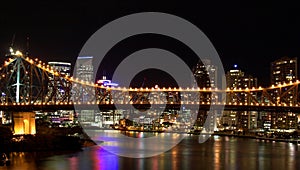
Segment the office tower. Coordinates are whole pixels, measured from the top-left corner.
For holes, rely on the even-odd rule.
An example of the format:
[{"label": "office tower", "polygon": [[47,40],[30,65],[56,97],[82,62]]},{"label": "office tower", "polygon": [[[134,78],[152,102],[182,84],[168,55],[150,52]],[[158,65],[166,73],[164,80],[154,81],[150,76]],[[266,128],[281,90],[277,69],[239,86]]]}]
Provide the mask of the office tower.
[{"label": "office tower", "polygon": [[233,69],[232,69],[226,73],[226,80],[227,88],[234,89],[240,89],[238,88],[244,89],[248,88],[257,87],[257,78],[254,77],[250,75],[245,75],[245,74],[242,70],[238,69],[238,66],[236,65],[234,65]]},{"label": "office tower", "polygon": [[276,85],[285,83],[289,83],[291,81],[293,82],[297,80],[298,76],[297,69],[297,58],[295,58],[283,57],[279,59],[272,62],[271,63],[271,84]]},{"label": "office tower", "polygon": [[66,75],[70,76],[71,74],[71,63],[65,62],[56,62],[52,61],[54,62],[48,62],[48,65],[57,71],[62,75],[64,75],[62,76]]},{"label": "office tower", "polygon": [[[202,59],[204,60],[198,62],[196,66],[193,69],[193,76],[196,82],[198,87],[203,88],[216,88],[217,86],[217,66],[213,65],[209,59]],[[207,132],[212,132],[217,129],[217,125],[216,121],[218,113],[216,112],[211,113],[207,111],[200,110],[198,113],[197,118],[194,125],[196,129],[202,128],[207,120],[209,126],[204,129]],[[211,93],[201,93],[200,96],[200,100],[204,102],[211,102],[215,100],[217,96],[215,96]]]},{"label": "office tower", "polygon": [[[245,130],[255,128],[257,127],[257,112],[242,111],[224,111],[223,117],[221,122],[225,129],[236,130]],[[241,69],[239,69],[237,65],[234,65],[232,69],[229,70],[226,74],[226,80],[227,88],[231,90],[238,89],[250,89],[253,87],[257,88],[257,78],[254,77],[250,75],[246,75]],[[245,103],[249,104],[251,96],[255,97],[255,93],[249,93],[241,92],[240,94],[234,95],[227,94],[227,100],[233,103]]]},{"label": "office tower", "polygon": [[195,67],[193,69],[193,75],[197,83],[200,88],[216,87],[217,83],[217,68],[215,65],[211,64],[211,61],[207,59],[206,59],[202,61],[199,61]]},{"label": "office tower", "polygon": [[[74,77],[78,79],[79,80],[91,82],[93,82],[96,80],[92,77],[94,76],[93,63],[93,56],[79,56],[77,59],[75,69],[75,73]],[[80,123],[84,126],[95,126],[95,116],[96,115],[94,110],[81,110],[79,113],[79,119]],[[93,94],[92,93],[91,95],[89,91],[84,91],[85,89],[81,87],[80,86],[81,89],[80,90],[82,94],[82,98],[80,101],[84,103],[89,102],[91,99]],[[98,125],[96,125],[96,126],[100,126]]]},{"label": "office tower", "polygon": [[76,74],[75,77],[79,79],[80,80],[92,82],[94,82],[93,77],[94,72],[93,67],[93,57],[91,56],[81,56],[77,58],[75,70]]},{"label": "office tower", "polygon": [[[282,57],[282,58],[276,60],[271,62],[270,66],[271,84],[275,86],[287,84],[291,82],[295,82],[297,80],[298,76],[297,62],[297,58]],[[267,128],[274,129],[294,129],[297,127],[298,119],[295,113],[289,112],[284,112],[282,113],[266,113],[263,118],[264,122],[264,128],[267,124]],[[274,103],[277,104],[282,104],[293,105],[297,103],[297,89],[292,87],[285,87],[278,89],[276,89],[270,93]]]},{"label": "office tower", "polygon": [[54,70],[58,72],[61,76],[57,77],[59,76],[50,75],[49,77],[48,88],[48,93],[52,95],[55,94],[53,100],[54,100],[53,102],[59,101],[65,97],[66,89],[67,91],[66,87],[70,86],[70,82],[66,79],[65,80],[64,76],[70,76],[71,70],[71,63],[65,62],[59,62],[51,61],[53,62],[48,62],[48,65]]}]

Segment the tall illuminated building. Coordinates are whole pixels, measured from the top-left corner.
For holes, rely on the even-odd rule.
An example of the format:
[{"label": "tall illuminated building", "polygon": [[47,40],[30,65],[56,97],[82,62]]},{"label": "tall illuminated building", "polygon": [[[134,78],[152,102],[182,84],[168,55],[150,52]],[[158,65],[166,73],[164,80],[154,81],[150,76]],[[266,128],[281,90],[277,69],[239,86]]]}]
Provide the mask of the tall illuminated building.
[{"label": "tall illuminated building", "polygon": [[279,59],[272,62],[271,63],[271,84],[277,85],[279,84],[288,83],[291,81],[295,82],[293,81],[297,80],[298,76],[297,62],[297,58],[295,58],[283,57]]},{"label": "tall illuminated building", "polygon": [[[49,78],[50,82],[48,85],[48,89],[51,94],[56,93],[56,98],[55,96],[54,100],[62,100],[65,98],[66,92],[64,88],[64,87],[68,87],[70,86],[70,82],[63,77],[67,76],[71,77],[71,63],[67,62],[50,61],[52,62],[48,62],[48,64],[51,68],[55,70],[61,75],[60,77],[50,76]],[[61,115],[67,115],[71,120],[74,120],[74,111],[72,110],[60,110],[56,112],[61,114],[54,115],[57,116],[59,120],[63,118],[63,116],[61,118]],[[49,115],[50,117],[52,116],[50,115]]]},{"label": "tall illuminated building", "polygon": [[[93,56],[81,56],[77,58],[75,69],[75,73],[74,77],[80,80],[81,81],[85,81],[92,82],[96,81],[93,78],[94,74],[93,65]],[[81,95],[83,96],[81,100],[82,102],[86,102],[88,101],[90,96],[89,96],[88,92],[83,91],[83,89],[80,91],[85,95]]]},{"label": "tall illuminated building", "polygon": [[254,77],[250,75],[245,75],[245,73],[241,70],[239,69],[237,65],[234,65],[233,69],[229,70],[226,74],[226,80],[227,88],[234,89],[236,88],[237,89],[241,88],[244,89],[248,88],[257,87],[257,78]]},{"label": "tall illuminated building", "polygon": [[[234,130],[245,130],[252,129],[257,127],[257,112],[242,111],[224,111],[224,113],[222,119],[222,124],[225,129]],[[232,69],[229,70],[226,74],[226,82],[227,88],[232,90],[237,89],[250,89],[254,87],[256,88],[257,86],[257,78],[254,77],[250,75],[246,75],[241,69],[239,69],[237,65],[234,65]],[[227,95],[227,101],[229,101],[233,103],[245,103],[249,104],[251,96],[255,97],[255,93],[239,93],[238,96],[231,95]]]},{"label": "tall illuminated building", "polygon": [[[276,86],[285,83],[294,82],[298,79],[297,58],[281,57],[283,58],[278,59],[270,63],[270,74],[271,84]],[[266,113],[263,116],[263,125],[265,129],[284,129],[282,130],[291,129],[297,129],[298,119],[297,114],[290,112],[283,112],[281,113]],[[297,103],[297,92],[298,94],[297,88],[289,87],[283,87],[285,88],[276,89],[270,94],[275,104],[280,104],[284,103],[288,105],[293,105]]]},{"label": "tall illuminated building", "polygon": [[75,77],[79,79],[80,80],[92,82],[94,82],[93,77],[94,72],[93,67],[93,56],[81,56],[77,58],[76,65],[75,69],[76,73]]},{"label": "tall illuminated building", "polygon": [[[199,61],[195,67],[193,69],[193,76],[196,82],[198,87],[203,88],[216,88],[217,86],[217,67],[211,63],[212,62],[208,59],[204,59],[200,61]],[[200,128],[204,126],[205,122],[209,121],[209,127],[205,127],[209,129],[204,129],[208,132],[215,131],[217,126],[216,122],[216,118],[218,113],[216,112],[211,113],[207,111],[200,110],[198,113],[197,119],[195,122],[195,127],[197,128],[201,127]],[[215,96],[210,93],[201,93],[200,97],[201,99],[199,100],[206,102],[210,102],[216,99],[217,96]]]},{"label": "tall illuminated building", "polygon": [[[271,63],[271,69],[270,67],[271,73],[271,84],[276,86],[282,84],[286,83],[295,82],[296,81],[298,77],[297,66],[297,58],[293,58],[283,57],[279,59],[272,62]],[[279,90],[275,90],[271,95],[273,97],[273,101],[278,104],[281,102],[285,102],[287,104],[295,104],[297,101],[297,91],[295,90],[290,90],[287,88],[283,88]],[[281,99],[280,97],[283,93],[287,93],[285,97],[283,98],[286,100]]]},{"label": "tall illuminated building", "polygon": [[[96,81],[93,78],[94,73],[93,66],[93,56],[79,56],[77,59],[75,69],[75,73],[74,77],[77,78],[81,81],[81,80],[84,81],[92,82]],[[87,126],[93,126],[93,125],[95,121],[95,115],[97,115],[94,110],[81,110],[79,113],[79,120],[82,125]],[[88,91],[84,91],[84,89],[81,89],[82,97],[81,102],[87,102],[89,101],[91,96],[90,95]]]},{"label": "tall illuminated building", "polygon": [[62,75],[64,76],[66,75],[70,76],[71,72],[71,63],[65,62],[56,62],[52,61],[54,62],[48,62],[49,67],[50,66],[57,71]]},{"label": "tall illuminated building", "polygon": [[53,100],[58,100],[59,98],[63,98],[65,94],[65,90],[64,87],[67,87],[70,82],[65,79],[64,76],[70,76],[71,70],[71,63],[65,62],[59,62],[51,61],[53,62],[48,62],[48,65],[53,69],[58,72],[61,76],[60,77],[52,75],[49,76],[49,80],[48,87],[49,93],[56,93],[56,97],[59,97],[56,99]]},{"label": "tall illuminated building", "polygon": [[[201,62],[198,62],[196,66],[193,69],[193,75],[198,85],[198,87],[203,88],[216,87],[217,83],[217,68],[215,65],[211,64],[211,61],[207,59],[205,59]],[[204,64],[205,62],[205,66]]]}]

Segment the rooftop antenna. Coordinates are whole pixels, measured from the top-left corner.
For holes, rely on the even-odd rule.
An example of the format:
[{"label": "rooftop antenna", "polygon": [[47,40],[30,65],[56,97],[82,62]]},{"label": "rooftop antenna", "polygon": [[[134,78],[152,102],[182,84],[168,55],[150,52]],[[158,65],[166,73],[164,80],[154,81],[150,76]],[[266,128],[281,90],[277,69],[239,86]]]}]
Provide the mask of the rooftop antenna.
[{"label": "rooftop antenna", "polygon": [[143,87],[144,89],[145,83],[147,79],[148,78],[144,77],[143,80],[141,87]]},{"label": "rooftop antenna", "polygon": [[10,47],[12,48],[14,46],[15,38],[15,34],[14,32],[12,39]]},{"label": "rooftop antenna", "polygon": [[102,79],[106,80],[107,79],[105,70],[103,70],[103,72]]},{"label": "rooftop antenna", "polygon": [[13,51],[14,44],[15,40],[15,36],[16,36],[14,32],[11,43],[9,50],[11,54]]},{"label": "rooftop antenna", "polygon": [[14,53],[13,49],[15,38],[15,33],[14,33],[12,38],[11,43],[9,47],[9,53],[5,55],[8,56],[9,56]]},{"label": "rooftop antenna", "polygon": [[28,56],[29,56],[29,36],[27,36],[26,41],[26,51],[25,55]]}]

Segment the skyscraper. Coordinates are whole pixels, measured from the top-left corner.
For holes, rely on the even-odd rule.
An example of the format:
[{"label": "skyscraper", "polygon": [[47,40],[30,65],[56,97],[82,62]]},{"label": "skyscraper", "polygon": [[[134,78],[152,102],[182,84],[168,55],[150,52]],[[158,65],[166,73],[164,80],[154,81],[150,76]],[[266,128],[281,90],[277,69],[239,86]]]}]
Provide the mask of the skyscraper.
[{"label": "skyscraper", "polygon": [[238,66],[236,65],[234,65],[233,69],[227,72],[226,76],[226,80],[227,88],[233,89],[238,88],[236,89],[241,88],[243,89],[248,88],[257,87],[257,78],[254,77],[250,75],[245,75],[245,74],[242,70],[238,69]]},{"label": "skyscraper", "polygon": [[[283,57],[279,59],[272,62],[270,70],[271,70],[271,84],[273,85],[277,85],[296,81],[298,77],[297,74],[297,58],[293,58]],[[296,89],[290,89],[286,87],[279,90],[277,90],[277,89],[271,93],[274,102],[275,101],[278,105],[281,101],[287,104],[295,104],[297,99],[297,93]],[[282,97],[282,93],[283,95],[285,92],[285,97]]]},{"label": "skyscraper", "polygon": [[[80,80],[85,81],[92,82],[96,81],[93,78],[94,73],[93,66],[93,56],[81,56],[77,58],[75,69],[75,73],[74,77],[79,79]],[[83,126],[91,126],[94,124],[95,120],[95,111],[93,110],[80,110],[79,113],[79,120]],[[84,91],[85,89],[81,87],[80,86],[81,89],[80,90],[82,94],[82,98],[81,101],[83,102],[87,102],[91,100],[91,95],[88,91]]]},{"label": "skyscraper", "polygon": [[[65,62],[59,62],[51,61],[53,62],[48,62],[48,65],[53,69],[57,71],[61,76],[62,77],[53,76],[53,75],[49,77],[48,89],[48,93],[52,94],[50,95],[56,94],[54,98],[53,96],[54,101],[52,102],[54,102],[57,100],[63,100],[65,97],[66,93],[68,93],[68,87],[72,84],[68,80],[63,77],[66,76],[71,76],[71,63]],[[72,110],[69,111],[65,110],[60,110],[56,112],[60,114],[55,115],[59,121],[60,123],[60,115],[68,115],[68,117],[72,120],[74,120],[74,111]],[[52,116],[49,115],[51,118],[53,115]]]},{"label": "skyscraper", "polygon": [[[193,77],[194,77],[198,87],[203,88],[216,88],[217,86],[217,67],[211,63],[212,62],[208,59],[202,59],[204,60],[198,62],[196,66],[193,69]],[[203,127],[206,121],[210,122],[209,123],[209,126],[205,130],[210,132],[216,130],[217,125],[216,124],[216,118],[218,113],[216,112],[212,112],[200,110],[198,113],[197,119],[195,123],[196,128],[201,127]],[[217,96],[216,96],[211,93],[202,93],[201,92],[200,97],[203,102],[205,98],[207,102],[211,102],[215,100]]]},{"label": "skyscraper", "polygon": [[278,84],[289,83],[290,81],[294,81],[297,80],[298,76],[297,64],[297,58],[295,58],[283,57],[279,59],[272,62],[271,65],[271,84],[278,85]]},{"label": "skyscraper", "polygon": [[48,62],[49,66],[50,66],[54,69],[57,70],[60,74],[65,75],[66,75],[70,76],[71,72],[71,63],[65,62]]},{"label": "skyscraper", "polygon": [[76,73],[75,77],[79,79],[80,80],[92,82],[94,81],[93,78],[94,71],[93,68],[93,57],[91,56],[81,56],[77,58],[76,66],[75,69]]},{"label": "skyscraper", "polygon": [[[210,60],[206,59],[205,58],[202,62],[198,62],[196,66],[193,69],[193,75],[197,83],[200,88],[216,87],[217,83],[217,67],[214,65],[212,65]],[[204,64],[205,62],[205,66]]]},{"label": "skyscraper", "polygon": [[[270,76],[272,85],[278,85],[291,82],[295,82],[297,80],[298,76],[297,62],[297,58],[283,57],[270,63],[270,68],[271,72]],[[267,125],[269,126],[266,128],[275,129],[294,129],[297,127],[298,119],[296,114],[291,112],[284,112],[282,113],[266,113],[262,118],[264,126]],[[270,95],[275,103],[278,104],[284,103],[290,105],[296,104],[297,100],[297,92],[298,94],[297,88],[289,87],[285,87],[278,89],[276,89],[270,93]]]},{"label": "skyscraper", "polygon": [[[257,120],[257,112],[242,111],[224,111],[224,113],[221,121],[223,125],[226,128],[234,130],[234,129],[245,130],[253,128],[256,128]],[[234,65],[233,68],[226,73],[226,80],[227,88],[232,89],[230,90],[237,89],[244,89],[248,88],[257,87],[257,78],[254,77],[250,75],[246,75],[241,69],[239,69],[237,65]],[[246,93],[242,92],[236,96],[234,95],[230,95],[230,93],[227,97],[227,100],[230,101],[234,103],[245,103],[250,104],[250,95],[255,96],[255,94],[253,93]]]},{"label": "skyscraper", "polygon": [[[56,95],[54,96],[59,97],[53,100],[55,100],[59,98],[63,98],[65,94],[65,90],[64,87],[68,87],[70,82],[65,79],[65,78],[52,75],[52,76],[49,77],[49,81],[48,86],[49,93],[56,93]],[[48,62],[48,64],[50,67],[58,72],[63,76],[70,76],[71,70],[71,63],[65,62]]]}]

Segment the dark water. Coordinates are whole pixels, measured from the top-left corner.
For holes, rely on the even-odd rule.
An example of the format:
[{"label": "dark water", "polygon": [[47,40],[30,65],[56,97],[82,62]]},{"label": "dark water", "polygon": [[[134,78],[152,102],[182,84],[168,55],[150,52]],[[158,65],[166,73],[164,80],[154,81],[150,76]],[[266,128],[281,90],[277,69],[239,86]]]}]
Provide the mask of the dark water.
[{"label": "dark water", "polygon": [[117,169],[170,169],[174,170],[179,169],[189,169],[193,170],[200,169],[300,169],[300,151],[297,151],[297,145],[289,143],[261,141],[254,139],[227,137],[213,136],[204,143],[198,144],[198,136],[187,136],[181,143],[170,150],[160,155],[148,158],[127,158],[117,156],[106,151],[98,146],[86,148],[82,151],[73,153],[25,153],[10,153],[11,165],[8,167],[0,167],[0,169],[29,170],[87,170],[106,169],[110,170]]}]

